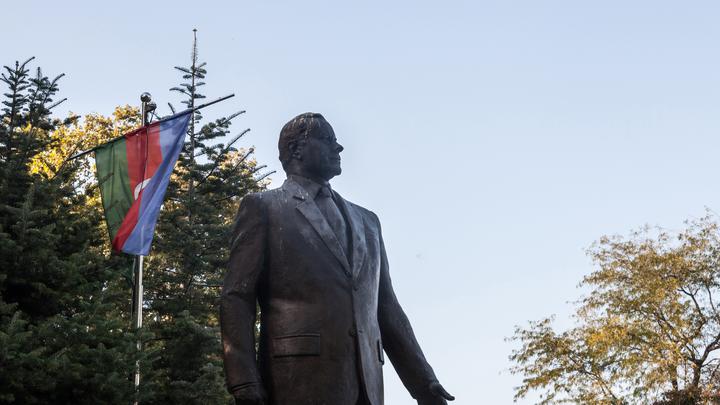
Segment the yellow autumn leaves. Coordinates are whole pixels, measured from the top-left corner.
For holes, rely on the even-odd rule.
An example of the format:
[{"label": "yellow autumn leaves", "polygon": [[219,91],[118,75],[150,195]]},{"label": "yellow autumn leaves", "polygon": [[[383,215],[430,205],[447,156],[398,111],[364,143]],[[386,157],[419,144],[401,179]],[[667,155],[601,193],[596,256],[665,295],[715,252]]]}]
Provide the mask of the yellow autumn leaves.
[{"label": "yellow autumn leaves", "polygon": [[[114,110],[112,116],[106,117],[99,114],[88,114],[81,120],[75,117],[70,124],[60,126],[49,135],[50,144],[44,151],[33,158],[30,167],[31,174],[39,174],[51,179],[61,169],[67,158],[78,152],[92,148],[130,131],[139,125],[139,112],[137,108],[126,105],[118,107]],[[87,178],[92,168],[86,159],[81,162],[83,177]]]}]

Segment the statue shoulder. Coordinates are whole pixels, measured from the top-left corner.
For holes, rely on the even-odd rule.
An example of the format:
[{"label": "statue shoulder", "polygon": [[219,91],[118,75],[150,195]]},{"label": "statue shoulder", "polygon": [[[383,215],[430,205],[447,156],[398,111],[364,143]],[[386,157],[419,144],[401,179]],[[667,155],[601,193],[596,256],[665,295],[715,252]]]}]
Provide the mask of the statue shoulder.
[{"label": "statue shoulder", "polygon": [[348,205],[357,212],[368,222],[376,224],[379,226],[379,219],[377,215],[372,211],[366,208],[352,202],[345,200]]},{"label": "statue shoulder", "polygon": [[251,205],[255,206],[263,204],[264,196],[264,192],[252,192],[245,195],[241,198],[241,206],[244,205]]},{"label": "statue shoulder", "polygon": [[244,196],[243,199],[249,199],[254,201],[260,204],[266,204],[280,197],[285,191],[282,187],[278,188],[249,193]]},{"label": "statue shoulder", "polygon": [[272,200],[276,198],[274,195],[274,190],[266,190],[264,191],[252,192],[245,195],[241,198],[240,203],[240,211],[246,210],[255,211],[266,211]]},{"label": "statue shoulder", "polygon": [[288,190],[283,187],[273,189],[260,191],[246,194],[242,199],[240,206],[247,206],[255,210],[260,210],[269,215],[273,215],[274,212],[285,210],[292,202],[297,203],[298,201],[290,197],[294,195]]}]

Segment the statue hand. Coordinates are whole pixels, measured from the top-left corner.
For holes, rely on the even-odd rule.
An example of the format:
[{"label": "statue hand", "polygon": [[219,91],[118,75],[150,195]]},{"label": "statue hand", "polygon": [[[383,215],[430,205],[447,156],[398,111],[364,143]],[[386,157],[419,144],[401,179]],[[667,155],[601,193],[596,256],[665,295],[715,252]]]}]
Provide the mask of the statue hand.
[{"label": "statue hand", "polygon": [[266,395],[262,385],[258,384],[256,385],[252,385],[246,386],[237,390],[233,391],[233,396],[235,400],[235,405],[265,405],[266,401]]},{"label": "statue hand", "polygon": [[419,405],[447,405],[447,401],[453,401],[455,398],[445,390],[439,382],[434,381],[429,384],[428,389],[429,393],[422,397],[417,400]]}]

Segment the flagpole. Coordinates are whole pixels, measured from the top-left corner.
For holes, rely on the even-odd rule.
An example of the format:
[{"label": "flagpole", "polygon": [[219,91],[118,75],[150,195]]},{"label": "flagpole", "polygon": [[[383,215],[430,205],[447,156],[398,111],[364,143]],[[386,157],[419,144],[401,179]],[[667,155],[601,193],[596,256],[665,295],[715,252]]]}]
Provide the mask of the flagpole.
[{"label": "flagpole", "polygon": [[[143,287],[142,281],[143,273],[143,256],[137,255],[133,259],[134,275],[133,302],[134,315],[133,313],[134,322],[134,326],[138,331],[142,326]],[[136,397],[134,403],[136,405],[140,404],[137,398],[139,392],[140,376],[140,366],[139,361],[136,361],[133,381]],[[136,345],[138,352],[141,350],[141,341],[139,336]]]},{"label": "flagpole", "polygon": [[[136,255],[133,262],[134,272],[133,306],[135,310],[134,313],[134,326],[138,332],[142,326],[143,316],[143,274],[144,256],[140,255]],[[141,95],[141,121],[143,127],[149,125],[149,113],[155,110],[156,104],[153,102],[149,93],[146,92]],[[136,361],[134,377],[135,398],[134,405],[139,405],[138,397],[141,373],[139,361]],[[138,352],[142,349],[139,336],[136,345]]]}]

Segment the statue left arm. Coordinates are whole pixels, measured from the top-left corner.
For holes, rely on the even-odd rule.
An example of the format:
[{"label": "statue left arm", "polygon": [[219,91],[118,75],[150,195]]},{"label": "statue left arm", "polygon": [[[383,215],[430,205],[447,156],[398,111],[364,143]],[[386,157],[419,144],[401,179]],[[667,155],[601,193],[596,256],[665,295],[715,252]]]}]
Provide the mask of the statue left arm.
[{"label": "statue left arm", "polygon": [[223,285],[220,301],[220,319],[224,364],[228,389],[240,404],[261,404],[265,393],[256,361],[255,340],[256,303],[258,283],[265,266],[265,256],[267,229],[267,219],[264,206],[258,194],[248,194],[243,199],[237,216],[227,273]]},{"label": "statue left arm", "polygon": [[420,405],[445,405],[447,400],[453,401],[454,397],[445,391],[438,381],[431,367],[426,360],[414,334],[410,322],[399,303],[393,289],[389,273],[389,267],[379,222],[376,217],[378,229],[380,233],[381,261],[378,309],[378,316],[383,346],[403,383],[413,397],[417,400]]}]

